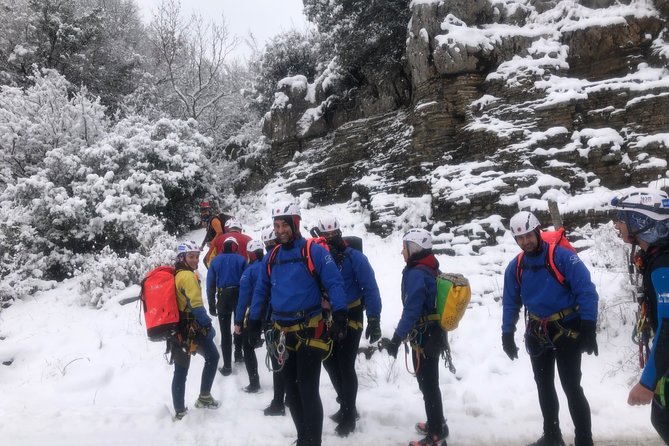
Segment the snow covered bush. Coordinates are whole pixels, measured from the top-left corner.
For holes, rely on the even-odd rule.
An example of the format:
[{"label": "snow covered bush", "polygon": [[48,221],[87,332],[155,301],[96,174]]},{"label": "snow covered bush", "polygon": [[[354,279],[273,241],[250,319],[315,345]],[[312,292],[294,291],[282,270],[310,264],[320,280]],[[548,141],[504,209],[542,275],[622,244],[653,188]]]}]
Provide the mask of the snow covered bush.
[{"label": "snow covered bush", "polygon": [[[27,155],[20,160],[27,168],[16,172],[0,194],[2,221],[0,240],[0,275],[3,279],[0,297],[8,299],[27,294],[51,280],[59,280],[83,273],[82,289],[91,293],[90,302],[97,305],[104,300],[104,288],[136,283],[149,267],[166,259],[165,251],[174,249],[174,239],[165,235],[192,228],[197,219],[198,202],[205,198],[215,197],[212,170],[202,151],[211,141],[198,132],[196,121],[162,119],[156,122],[137,117],[128,117],[109,128],[101,106],[81,92],[68,97],[65,81],[55,73],[49,72],[49,81],[42,78],[22,96],[16,89],[0,90],[0,102],[15,104],[2,121],[6,129],[19,129],[11,143],[19,142]],[[44,98],[59,111],[35,110],[28,103],[38,103]],[[40,150],[39,159],[27,160]],[[19,105],[22,100],[27,103],[23,110]],[[27,283],[18,285],[20,281],[31,278]]]}]

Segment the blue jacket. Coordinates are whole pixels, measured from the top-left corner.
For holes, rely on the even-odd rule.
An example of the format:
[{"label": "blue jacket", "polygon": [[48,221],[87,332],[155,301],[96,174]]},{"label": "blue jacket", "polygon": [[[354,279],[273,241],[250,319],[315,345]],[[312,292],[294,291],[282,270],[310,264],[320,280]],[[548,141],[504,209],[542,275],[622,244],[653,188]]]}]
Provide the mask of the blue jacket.
[{"label": "blue jacket", "polygon": [[326,249],[314,243],[311,248],[311,257],[316,269],[318,279],[312,276],[302,255],[302,247],[306,245],[306,240],[300,236],[294,241],[293,246],[289,249],[282,245],[278,250],[272,269],[271,278],[268,274],[267,267],[271,255],[266,255],[263,259],[262,266],[253,295],[251,305],[250,319],[256,321],[263,320],[262,310],[265,306],[266,296],[269,296],[272,313],[272,320],[287,323],[295,322],[302,319],[297,313],[307,311],[306,317],[310,318],[321,312],[321,303],[322,297],[319,284],[319,280],[327,291],[333,311],[347,310],[343,280],[332,257]]},{"label": "blue jacket", "polygon": [[239,287],[241,276],[247,264],[245,259],[236,253],[223,253],[216,256],[211,262],[207,274],[207,292],[208,300],[211,302],[215,295],[216,289],[230,287]]},{"label": "blue jacket", "polygon": [[250,306],[251,300],[254,290],[262,265],[262,261],[253,261],[244,271],[240,280],[240,287],[238,304],[235,315],[236,315],[235,325],[242,325],[247,308]]},{"label": "blue jacket", "polygon": [[435,273],[431,273],[427,266],[408,266],[403,269],[401,287],[401,297],[403,305],[403,311],[395,333],[400,339],[405,339],[419,321],[420,317],[436,313],[436,297],[437,289]]},{"label": "blue jacket", "polygon": [[361,252],[348,246],[344,252],[344,258],[339,268],[344,282],[346,298],[346,303],[349,304],[361,298],[365,306],[368,319],[373,318],[380,319],[380,315],[382,306],[380,295],[374,272],[366,256]]},{"label": "blue jacket", "polygon": [[523,265],[522,284],[519,284],[517,277],[517,265],[518,257],[514,258],[507,267],[504,278],[502,333],[514,332],[521,307],[525,306],[529,312],[539,317],[547,317],[564,309],[579,306],[579,314],[582,320],[596,321],[598,310],[598,296],[595,286],[592,282],[589,271],[577,255],[569,250],[559,246],[554,250],[554,260],[558,269],[565,277],[565,285],[561,285],[551,274],[545,265],[546,257],[548,253],[548,246],[547,242],[542,242],[541,252],[536,255],[525,254],[522,259]]},{"label": "blue jacket", "polygon": [[[647,297],[656,301],[657,305],[657,326],[649,358],[643,371],[640,381],[643,386],[651,390],[655,390],[657,382],[661,376],[656,369],[656,351],[659,339],[662,333],[662,325],[669,320],[669,252],[659,256],[657,260],[652,263],[649,277],[653,288],[648,289],[654,291],[654,295],[648,296]],[[663,342],[669,342],[669,339],[663,339]],[[643,279],[646,280],[645,274]],[[646,288],[646,283],[643,287]]]}]

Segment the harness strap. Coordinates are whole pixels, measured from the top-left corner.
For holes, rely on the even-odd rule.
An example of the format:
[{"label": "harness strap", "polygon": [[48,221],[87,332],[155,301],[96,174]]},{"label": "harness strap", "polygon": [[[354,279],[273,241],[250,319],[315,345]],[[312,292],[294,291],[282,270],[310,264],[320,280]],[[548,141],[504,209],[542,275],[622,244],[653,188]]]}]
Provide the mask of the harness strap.
[{"label": "harness strap", "polygon": [[348,304],[347,307],[350,310],[359,307],[361,304],[362,306],[362,301],[360,298]]},{"label": "harness strap", "polygon": [[419,325],[428,323],[429,322],[436,322],[440,321],[441,317],[438,313],[431,313],[433,314],[424,315],[419,318],[418,323]]},{"label": "harness strap", "polygon": [[360,322],[355,320],[349,320],[348,322],[348,326],[355,330],[362,330],[363,326],[364,325]]},{"label": "harness strap", "polygon": [[297,332],[306,328],[317,328],[319,324],[323,319],[322,314],[318,314],[309,320],[306,324],[302,322],[296,324],[285,326],[275,321],[273,325],[277,330],[287,333]]},{"label": "harness strap", "polygon": [[573,308],[566,308],[547,317],[540,317],[535,315],[530,312],[528,312],[529,317],[534,320],[538,321],[542,321],[553,322],[563,319],[568,315],[573,313],[579,310],[580,306],[577,306]]}]

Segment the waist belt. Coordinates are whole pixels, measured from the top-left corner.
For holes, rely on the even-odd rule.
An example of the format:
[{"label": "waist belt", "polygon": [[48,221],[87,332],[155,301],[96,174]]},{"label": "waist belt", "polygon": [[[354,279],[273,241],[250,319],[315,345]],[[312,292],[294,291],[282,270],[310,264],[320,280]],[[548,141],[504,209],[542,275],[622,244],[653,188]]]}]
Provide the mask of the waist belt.
[{"label": "waist belt", "polygon": [[347,305],[347,309],[352,309],[356,308],[361,305],[362,305],[362,301],[360,298],[352,302]]},{"label": "waist belt", "polygon": [[318,314],[309,320],[306,324],[303,322],[296,323],[291,325],[283,325],[278,322],[274,322],[274,328],[281,331],[289,333],[292,332],[296,332],[306,328],[316,328],[322,320],[322,314]]},{"label": "waist belt", "polygon": [[567,308],[562,310],[547,317],[540,317],[528,312],[529,317],[534,320],[539,321],[555,322],[562,319],[568,315],[573,313],[579,309],[578,305],[574,308]]},{"label": "waist belt", "polygon": [[431,313],[433,314],[424,315],[419,318],[418,323],[419,325],[424,324],[426,324],[430,322],[436,322],[440,321],[441,317],[438,313]]}]

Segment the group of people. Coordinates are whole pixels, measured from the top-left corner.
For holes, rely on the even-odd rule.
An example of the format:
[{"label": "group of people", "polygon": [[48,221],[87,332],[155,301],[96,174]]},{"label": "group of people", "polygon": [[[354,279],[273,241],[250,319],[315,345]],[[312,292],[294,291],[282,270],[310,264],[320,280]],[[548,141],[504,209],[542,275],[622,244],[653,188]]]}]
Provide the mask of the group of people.
[{"label": "group of people", "polygon": [[[200,251],[207,242],[210,246],[206,291],[210,315],[219,317],[223,360],[222,375],[230,375],[233,343],[229,324],[234,321],[234,360],[245,362],[250,382],[244,390],[255,393],[260,387],[255,349],[260,346],[263,332],[274,372],[274,396],[264,415],[284,415],[287,405],[297,431],[297,446],[321,445],[323,412],[319,388],[322,361],[336,392],[340,409],[330,417],[337,423],[336,434],[346,436],[354,431],[359,418],[356,403],[358,385],[355,361],[367,314],[365,336],[372,344],[380,339],[381,298],[373,270],[365,255],[347,244],[336,216],[323,216],[318,222],[319,239],[307,239],[301,235],[300,209],[293,203],[278,203],[272,207],[272,226],[262,232],[262,243],[241,234],[242,226],[231,216],[204,214],[209,230],[202,246],[189,242],[179,245],[176,266],[177,297],[182,320],[198,322],[198,350],[205,358],[200,394],[194,406],[214,408],[219,405],[210,392],[219,357],[214,341],[215,331],[205,309],[197,271]],[[537,217],[524,210],[511,217],[510,230],[522,252],[505,268],[503,296],[502,347],[511,360],[518,359],[515,332],[521,308],[526,308],[524,340],[534,374],[543,421],[543,435],[531,446],[564,446],[558,416],[559,404],[554,382],[556,365],[575,429],[575,446],[593,445],[590,408],[581,384],[581,354],[598,354],[596,335],[598,295],[588,270],[575,252],[545,240]],[[669,445],[669,412],[664,389],[669,371],[669,306],[669,196],[657,190],[638,190],[611,203],[617,211],[613,223],[624,241],[640,248],[643,295],[655,338],[640,381],[630,391],[628,404],[652,404],[651,421],[663,440]],[[391,339],[384,347],[395,358],[403,341],[410,344],[417,381],[424,400],[426,420],[414,426],[424,438],[411,442],[410,446],[445,446],[449,431],[444,413],[439,385],[439,358],[445,346],[445,336],[439,324],[436,300],[439,263],[432,250],[432,234],[424,229],[410,229],[403,236],[402,255],[406,263],[401,281],[402,314]],[[176,419],[185,416],[184,391],[190,355],[176,355],[172,390]],[[214,219],[226,220],[218,223],[220,233],[211,224]]]}]

